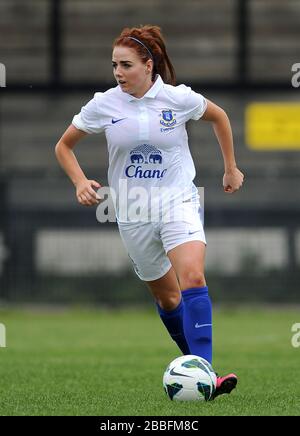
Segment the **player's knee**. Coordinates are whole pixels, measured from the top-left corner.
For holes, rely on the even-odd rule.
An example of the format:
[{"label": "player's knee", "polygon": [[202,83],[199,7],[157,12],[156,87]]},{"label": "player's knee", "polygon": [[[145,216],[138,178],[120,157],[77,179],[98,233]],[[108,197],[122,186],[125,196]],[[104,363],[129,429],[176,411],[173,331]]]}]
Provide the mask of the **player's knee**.
[{"label": "player's knee", "polygon": [[168,295],[161,297],[158,300],[157,298],[157,302],[162,309],[168,311],[174,310],[179,304],[181,299],[181,296],[179,292],[177,296],[177,294],[168,296]]},{"label": "player's knee", "polygon": [[206,282],[204,274],[202,271],[194,270],[189,270],[184,273],[180,279],[181,288],[183,289],[199,287],[203,287],[206,286]]}]

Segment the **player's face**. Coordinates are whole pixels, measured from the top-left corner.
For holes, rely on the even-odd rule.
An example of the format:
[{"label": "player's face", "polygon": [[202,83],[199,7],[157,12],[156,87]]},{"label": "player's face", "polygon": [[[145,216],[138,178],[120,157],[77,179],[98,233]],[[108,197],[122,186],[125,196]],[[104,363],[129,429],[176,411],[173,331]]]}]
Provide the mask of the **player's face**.
[{"label": "player's face", "polygon": [[151,86],[152,84],[152,60],[149,60],[145,63],[143,63],[134,49],[122,46],[118,46],[114,48],[112,58],[113,71],[115,79],[123,91],[132,95],[138,98],[144,95]]}]

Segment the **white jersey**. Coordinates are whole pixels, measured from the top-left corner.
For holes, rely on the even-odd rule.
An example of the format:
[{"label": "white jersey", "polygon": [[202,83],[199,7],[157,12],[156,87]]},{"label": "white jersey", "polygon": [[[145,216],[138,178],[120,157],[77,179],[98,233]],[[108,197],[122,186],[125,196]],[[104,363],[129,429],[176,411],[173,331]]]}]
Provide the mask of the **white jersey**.
[{"label": "white jersey", "polygon": [[[127,220],[123,213],[120,198],[120,190],[125,188],[127,193],[136,192],[136,188],[142,188],[148,193],[150,198],[156,188],[179,188],[186,201],[192,194],[197,196],[197,190],[193,183],[195,175],[195,169],[188,145],[188,138],[185,125],[189,119],[199,120],[207,108],[207,101],[202,95],[195,92],[185,85],[174,86],[164,83],[158,74],[156,80],[148,92],[141,98],[136,98],[125,92],[118,86],[103,93],[99,92],[95,93],[94,98],[84,106],[79,114],[75,115],[72,122],[75,127],[90,134],[104,132],[107,140],[109,157],[108,181],[116,196],[116,212],[118,220],[122,222]],[[135,195],[128,194],[132,202]],[[147,207],[151,207],[149,202]]]}]

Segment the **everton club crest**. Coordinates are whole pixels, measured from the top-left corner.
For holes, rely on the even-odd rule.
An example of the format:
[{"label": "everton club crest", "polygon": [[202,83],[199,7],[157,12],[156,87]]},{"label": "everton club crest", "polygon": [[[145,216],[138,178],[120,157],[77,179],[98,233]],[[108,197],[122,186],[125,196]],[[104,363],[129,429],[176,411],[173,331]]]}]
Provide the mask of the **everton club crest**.
[{"label": "everton club crest", "polygon": [[[176,114],[174,113],[172,109],[161,110],[160,120],[160,124],[167,128],[173,128],[176,123],[176,119],[175,118]],[[167,129],[162,129],[165,130]]]}]

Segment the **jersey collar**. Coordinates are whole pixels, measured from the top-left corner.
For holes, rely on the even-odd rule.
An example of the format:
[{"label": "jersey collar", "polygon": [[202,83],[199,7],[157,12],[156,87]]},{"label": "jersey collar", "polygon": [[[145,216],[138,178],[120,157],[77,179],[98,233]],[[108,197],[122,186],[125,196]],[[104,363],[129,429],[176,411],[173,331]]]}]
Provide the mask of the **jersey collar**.
[{"label": "jersey collar", "polygon": [[160,75],[156,74],[156,79],[153,85],[142,98],[137,98],[129,94],[125,93],[128,100],[129,101],[135,101],[133,100],[139,101],[145,98],[155,98],[159,91],[163,86],[164,83]]}]

